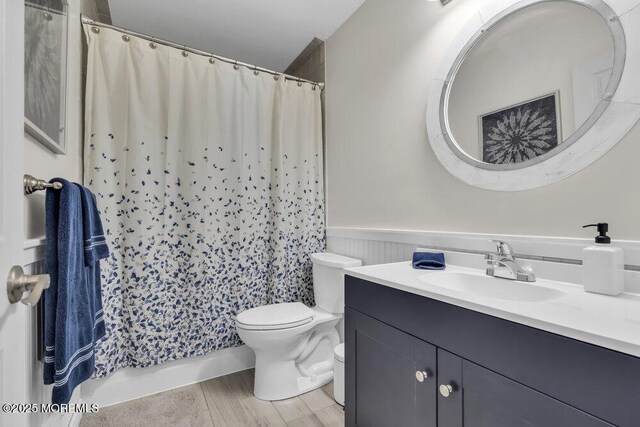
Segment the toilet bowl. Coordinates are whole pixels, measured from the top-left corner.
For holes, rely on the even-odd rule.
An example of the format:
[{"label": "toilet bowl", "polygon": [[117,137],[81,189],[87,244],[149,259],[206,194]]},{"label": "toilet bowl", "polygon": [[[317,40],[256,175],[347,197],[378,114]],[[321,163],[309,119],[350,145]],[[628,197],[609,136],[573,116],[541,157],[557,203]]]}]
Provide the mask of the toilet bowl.
[{"label": "toilet bowl", "polygon": [[333,379],[334,355],[333,350],[341,341],[336,327],[344,311],[344,268],[360,266],[362,261],[333,254],[322,253],[312,255],[316,306],[311,308],[299,302],[272,304],[254,308],[239,313],[235,320],[238,333],[243,342],[255,352],[256,357],[254,395],[261,400],[278,400],[287,399],[307,392],[325,385]]},{"label": "toilet bowl", "polygon": [[290,398],[314,389],[330,382],[333,376],[333,357],[330,349],[339,344],[339,335],[335,326],[341,317],[316,308],[312,309],[301,303],[287,303],[259,307],[260,313],[266,317],[261,319],[256,316],[252,319],[247,319],[252,316],[251,310],[241,313],[237,319],[237,328],[240,338],[256,353],[254,396],[264,400],[278,400]]}]

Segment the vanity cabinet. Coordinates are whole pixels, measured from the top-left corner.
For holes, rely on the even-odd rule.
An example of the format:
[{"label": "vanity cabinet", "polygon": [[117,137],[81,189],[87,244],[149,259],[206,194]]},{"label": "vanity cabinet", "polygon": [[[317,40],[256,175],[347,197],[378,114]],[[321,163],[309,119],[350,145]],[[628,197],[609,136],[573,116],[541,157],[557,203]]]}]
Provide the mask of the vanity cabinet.
[{"label": "vanity cabinet", "polygon": [[624,354],[428,298],[380,285],[346,275],[345,341],[346,345],[346,398],[345,409],[347,426],[400,426],[479,427],[558,426],[567,427],[640,426],[640,359]]}]

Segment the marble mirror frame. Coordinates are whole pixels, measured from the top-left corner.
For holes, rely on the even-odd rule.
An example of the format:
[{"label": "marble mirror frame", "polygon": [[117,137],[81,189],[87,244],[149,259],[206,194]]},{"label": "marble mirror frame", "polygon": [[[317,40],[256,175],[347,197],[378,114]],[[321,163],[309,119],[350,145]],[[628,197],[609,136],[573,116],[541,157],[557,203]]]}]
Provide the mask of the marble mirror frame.
[{"label": "marble mirror frame", "polygon": [[500,191],[518,191],[538,188],[556,182],[573,174],[588,166],[602,156],[624,137],[640,117],[640,23],[640,0],[565,0],[588,7],[603,17],[611,30],[614,46],[614,69],[604,97],[586,122],[569,138],[562,143],[562,151],[554,150],[538,158],[515,165],[495,165],[482,162],[471,157],[460,148],[451,135],[447,114],[450,83],[467,55],[487,30],[511,14],[539,3],[559,0],[495,0],[480,8],[458,34],[444,55],[440,68],[431,83],[426,114],[428,138],[437,158],[450,173],[463,182],[484,189]]}]

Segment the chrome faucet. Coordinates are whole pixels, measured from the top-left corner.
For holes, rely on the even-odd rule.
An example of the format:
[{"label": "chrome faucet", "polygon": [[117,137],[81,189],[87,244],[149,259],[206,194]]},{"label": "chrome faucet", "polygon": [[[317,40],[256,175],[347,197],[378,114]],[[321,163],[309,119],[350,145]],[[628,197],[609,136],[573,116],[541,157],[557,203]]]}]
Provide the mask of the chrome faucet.
[{"label": "chrome faucet", "polygon": [[535,275],[532,271],[527,271],[518,264],[510,246],[506,242],[498,240],[489,240],[497,245],[497,254],[486,254],[485,259],[489,267],[487,268],[486,273],[488,276],[492,276],[500,278],[530,282],[535,282]]}]

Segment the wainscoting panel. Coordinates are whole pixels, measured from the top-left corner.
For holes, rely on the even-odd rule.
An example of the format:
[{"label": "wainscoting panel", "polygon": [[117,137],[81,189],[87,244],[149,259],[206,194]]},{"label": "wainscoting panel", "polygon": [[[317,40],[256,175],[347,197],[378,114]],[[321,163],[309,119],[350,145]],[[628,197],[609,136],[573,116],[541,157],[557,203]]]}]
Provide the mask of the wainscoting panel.
[{"label": "wainscoting panel", "polygon": [[363,265],[372,265],[386,263],[405,261],[410,260],[413,252],[418,246],[414,244],[401,243],[386,241],[359,239],[351,237],[327,237],[327,248],[328,252],[340,254],[362,260]]},{"label": "wainscoting panel", "polygon": [[[448,264],[471,268],[481,269],[485,268],[484,255],[495,251],[495,245],[491,243],[490,239],[504,240],[512,245],[517,257],[523,266],[532,268],[539,278],[579,284],[582,282],[582,249],[592,244],[592,239],[559,238],[531,236],[475,234],[436,232],[408,230],[343,228],[329,227],[327,231],[327,251],[362,260],[363,265],[370,265],[406,261],[411,260],[413,251],[418,247],[444,252]],[[613,241],[615,245],[623,248],[625,252],[625,281],[626,291],[640,293],[640,241]]]}]

